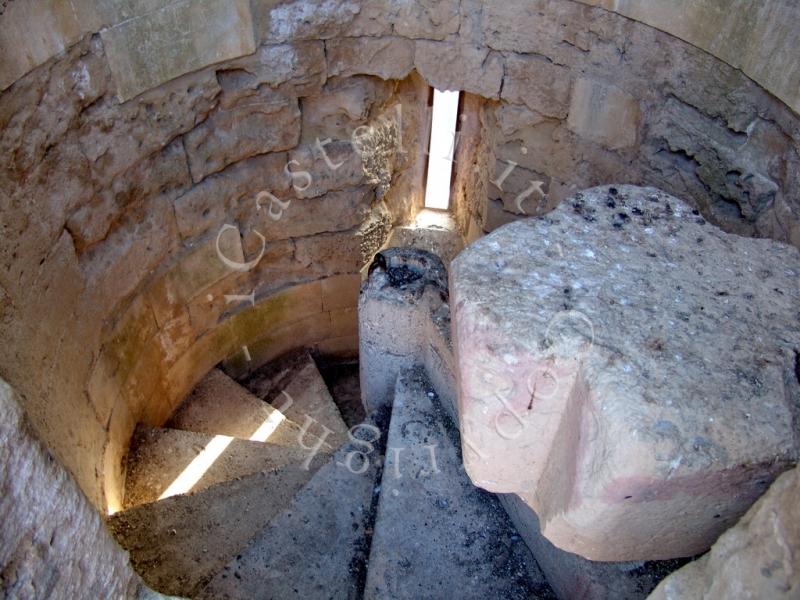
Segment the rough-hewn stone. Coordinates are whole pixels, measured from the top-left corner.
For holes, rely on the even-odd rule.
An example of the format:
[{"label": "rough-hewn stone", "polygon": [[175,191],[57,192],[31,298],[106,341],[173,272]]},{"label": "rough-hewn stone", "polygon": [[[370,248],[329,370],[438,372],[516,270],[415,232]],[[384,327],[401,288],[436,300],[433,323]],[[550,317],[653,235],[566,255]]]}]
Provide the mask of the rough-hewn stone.
[{"label": "rough-hewn stone", "polygon": [[419,1],[395,0],[389,3],[394,10],[392,18],[394,30],[398,35],[413,39],[424,39],[439,40],[446,39],[448,35],[454,34],[458,32],[460,25],[459,3],[454,0],[425,0]]},{"label": "rough-hewn stone", "polygon": [[185,136],[185,144],[192,176],[195,182],[199,182],[208,175],[219,171],[230,164],[254,155],[288,150],[297,145],[300,135],[300,112],[296,99],[269,93],[254,93],[240,98],[232,105],[220,107],[204,122]]},{"label": "rough-hewn stone", "polygon": [[438,42],[421,40],[416,43],[415,58],[415,66],[422,76],[434,87],[441,90],[462,90],[489,98],[499,98],[504,70],[502,56],[484,47],[468,42]]},{"label": "rough-hewn stone", "polygon": [[326,81],[326,62],[324,42],[311,40],[281,44],[266,44],[259,47],[252,55],[228,62],[217,71],[217,78],[224,90],[229,93],[234,93],[240,90],[256,90],[262,83],[286,93],[302,96],[317,92]]},{"label": "rough-hewn stone", "polygon": [[[576,189],[616,180],[655,184],[695,203],[705,216],[732,231],[800,243],[798,116],[742,74],[687,43],[608,11],[561,0],[485,5],[474,0],[410,2],[259,1],[248,3],[73,0],[68,11],[50,2],[34,8],[13,1],[0,13],[0,85],[6,88],[0,103],[0,253],[4,341],[0,369],[21,391],[34,426],[98,506],[119,492],[125,443],[137,420],[161,421],[197,370],[228,352],[242,352],[226,324],[248,301],[225,301],[228,294],[267,296],[281,289],[338,273],[355,273],[385,241],[392,225],[411,222],[421,205],[424,158],[417,150],[425,141],[427,84],[471,90],[504,103],[465,96],[464,142],[459,150],[453,204],[459,231],[474,237],[507,219],[546,212]],[[600,111],[578,121],[576,80],[581,78],[622,90],[641,106],[639,133],[633,145],[614,149]],[[121,378],[103,372],[101,341],[139,294],[148,294],[159,326]],[[242,260],[259,256],[262,232],[267,239],[262,259],[254,269],[206,278],[208,261],[192,262],[193,248],[212,240],[225,223],[239,228]],[[121,104],[116,98],[118,70],[112,47],[99,36],[121,39],[146,22],[150,38],[141,48],[123,47],[127,57],[152,56],[152,62],[123,75],[156,74],[156,86]],[[176,13],[197,14],[213,5],[229,15],[240,6],[221,38],[153,38]],[[249,54],[228,61],[206,50],[248,35],[240,26],[251,9],[257,35]],[[315,329],[344,334],[351,321],[329,317],[305,328],[316,347],[353,348],[353,335],[314,340]],[[256,98],[279,98],[303,111],[285,108],[286,128],[246,104]],[[161,277],[183,261],[198,274],[170,300]],[[747,48],[783,43],[783,33],[770,27],[741,37]],[[173,30],[219,31],[219,19],[185,22]],[[368,127],[366,154],[352,147],[350,128]],[[488,182],[502,173],[511,159],[519,164],[499,190]],[[404,77],[413,63],[421,71],[401,82],[375,79]],[[184,147],[189,153],[198,183],[189,177]],[[288,326],[278,343],[292,342]],[[168,50],[154,57],[154,41]],[[166,372],[179,382],[169,389]]]},{"label": "rough-hewn stone", "polygon": [[506,68],[502,95],[503,99],[509,102],[525,105],[543,115],[552,117],[565,118],[569,111],[570,79],[569,71],[565,67],[556,65],[541,56],[530,56],[514,55],[506,59]]},{"label": "rough-hewn stone", "polygon": [[365,127],[375,108],[386,102],[392,93],[392,86],[370,77],[360,77],[337,78],[330,80],[320,94],[303,99],[302,107],[303,115],[303,143],[313,144],[318,140],[330,139],[339,140],[352,140],[356,129],[361,126]]},{"label": "rough-hewn stone", "polygon": [[379,76],[383,79],[404,79],[414,67],[414,43],[402,37],[389,37],[387,38],[347,38],[330,40],[326,42],[326,52],[328,64],[328,71],[331,76],[347,76],[363,74]]},{"label": "rough-hewn stone", "polygon": [[[459,400],[466,467],[475,483],[493,491],[518,493],[540,514],[543,535],[562,548],[594,560],[658,559],[693,555],[708,548],[722,531],[744,513],[772,479],[796,460],[800,446],[795,426],[800,390],[795,371],[796,347],[800,340],[796,311],[800,298],[800,255],[792,246],[728,235],[710,225],[683,202],[655,190],[623,186],[598,188],[574,196],[547,216],[512,224],[473,244],[452,263],[451,290],[459,381]],[[486,264],[497,269],[487,275]]]},{"label": "rough-hewn stone", "polygon": [[[734,67],[742,69],[745,73],[772,91],[796,111],[800,113],[800,71],[797,59],[797,49],[800,44],[800,33],[793,26],[799,17],[797,5],[778,2],[754,4],[743,2],[732,4],[716,0],[700,3],[683,0],[668,8],[656,0],[640,2],[600,0],[579,0],[585,3],[606,8],[668,32],[712,53]],[[675,19],[674,14],[681,14],[683,18]]]},{"label": "rough-hewn stone", "polygon": [[115,177],[168,144],[176,137],[193,129],[197,123],[204,120],[216,104],[221,89],[213,73],[199,72],[183,76],[123,104],[106,94],[80,113],[78,132],[81,150],[91,164],[96,179],[105,186]]}]

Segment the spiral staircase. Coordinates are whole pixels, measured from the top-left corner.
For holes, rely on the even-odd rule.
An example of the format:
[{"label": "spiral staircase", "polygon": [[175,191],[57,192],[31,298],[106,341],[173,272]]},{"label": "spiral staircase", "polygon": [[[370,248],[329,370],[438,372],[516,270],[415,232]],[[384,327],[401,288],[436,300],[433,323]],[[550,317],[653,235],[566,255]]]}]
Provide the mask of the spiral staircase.
[{"label": "spiral staircase", "polygon": [[500,598],[554,598],[533,557],[494,496],[474,487],[462,467],[458,432],[420,368],[404,370],[397,378],[391,405],[365,416],[348,385],[327,384],[310,353],[301,351],[279,358],[238,383],[218,369],[212,370],[177,409],[163,428],[138,427],[128,457],[125,508],[108,519],[111,530],[147,583],[160,593],[191,598],[269,599]]}]

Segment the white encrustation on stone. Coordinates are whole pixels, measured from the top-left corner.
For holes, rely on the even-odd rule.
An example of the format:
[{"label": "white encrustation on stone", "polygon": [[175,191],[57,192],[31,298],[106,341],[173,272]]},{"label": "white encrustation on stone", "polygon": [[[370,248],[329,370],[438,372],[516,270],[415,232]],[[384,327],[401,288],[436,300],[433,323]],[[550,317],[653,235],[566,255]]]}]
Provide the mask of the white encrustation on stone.
[{"label": "white encrustation on stone", "polygon": [[459,410],[466,469],[475,483],[491,491],[517,493],[539,514],[543,534],[558,547],[597,561],[642,560],[690,556],[706,550],[799,456],[797,420],[800,390],[797,371],[800,328],[800,254],[796,248],[771,241],[729,235],[706,223],[689,205],[654,188],[599,187],[574,195],[547,216],[509,224],[470,246],[451,265],[450,294],[459,389]]}]

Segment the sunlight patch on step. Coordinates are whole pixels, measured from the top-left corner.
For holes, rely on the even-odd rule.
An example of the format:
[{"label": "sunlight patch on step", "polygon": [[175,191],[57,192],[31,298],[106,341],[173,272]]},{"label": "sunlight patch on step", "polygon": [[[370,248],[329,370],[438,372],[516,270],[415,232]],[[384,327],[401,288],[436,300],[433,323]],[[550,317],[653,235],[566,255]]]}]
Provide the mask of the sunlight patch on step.
[{"label": "sunlight patch on step", "polygon": [[197,483],[225,450],[235,438],[229,436],[217,435],[204,448],[189,464],[164,492],[157,498],[161,500],[176,495],[188,493]]},{"label": "sunlight patch on step", "polygon": [[[223,435],[216,435],[157,499],[161,500],[172,496],[189,493],[227,448],[235,438]],[[249,438],[249,441],[266,442],[286,418],[279,410],[275,410],[257,429]]]},{"label": "sunlight patch on step", "polygon": [[267,441],[269,437],[273,434],[280,424],[284,422],[287,418],[278,410],[274,410],[271,415],[267,418],[251,436],[249,439],[252,441],[263,442]]}]

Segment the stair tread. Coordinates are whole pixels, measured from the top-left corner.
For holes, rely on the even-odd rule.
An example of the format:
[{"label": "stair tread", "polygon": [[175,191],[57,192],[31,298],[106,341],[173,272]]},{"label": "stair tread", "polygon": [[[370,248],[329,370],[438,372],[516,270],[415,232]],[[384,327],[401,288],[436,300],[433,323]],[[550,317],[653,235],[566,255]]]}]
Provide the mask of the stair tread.
[{"label": "stair tread", "polygon": [[299,465],[288,465],[282,468],[267,470],[211,486],[201,491],[172,497],[153,503],[140,505],[113,515],[108,520],[109,528],[119,544],[130,553],[132,564],[150,586],[165,594],[192,597],[218,570],[247,545],[250,539],[289,504],[294,496],[330,456],[318,454],[311,462],[307,471]]},{"label": "stair tread", "polygon": [[427,378],[418,369],[401,372],[397,380],[380,495],[370,556],[364,599],[441,599],[452,598],[457,587],[459,598],[475,599],[494,598],[553,598],[552,592],[525,544],[511,524],[496,497],[472,485],[462,466],[458,432],[435,398]]},{"label": "stair tread", "polygon": [[328,388],[313,359],[307,351],[290,354],[273,364],[258,370],[244,382],[244,386],[256,396],[267,402],[284,407],[280,410],[290,419],[302,425],[305,424],[307,416],[312,418],[316,423],[311,424],[309,431],[321,438],[326,434],[322,426],[331,431],[325,439],[332,447],[337,447],[348,439],[348,428]]},{"label": "stair tread", "polygon": [[[247,440],[264,441],[283,446],[298,447],[301,437],[305,446],[314,446],[317,441],[311,432],[302,432],[301,426],[287,418],[277,409],[258,398],[218,369],[212,369],[198,384],[172,415],[165,426],[170,428],[219,435],[225,435]],[[330,451],[330,446],[326,443],[323,450]]]},{"label": "stair tread", "polygon": [[212,485],[253,473],[294,464],[301,465],[310,453],[299,448],[281,446],[265,442],[256,442],[198,432],[166,428],[154,428],[139,426],[133,438],[127,464],[125,492],[125,508],[156,501],[166,492],[172,495],[205,489]]},{"label": "stair tread", "polygon": [[[347,468],[349,454],[355,451],[366,451],[365,443],[348,441],[334,454],[333,459],[320,469],[286,509],[274,519],[251,541],[250,545],[220,571],[198,597],[212,599],[285,599],[296,598],[306,600],[358,597],[363,580],[369,533],[374,513],[374,496],[383,458],[379,440],[375,442],[364,473],[353,473],[363,466],[357,456],[351,461],[352,470]],[[374,433],[359,428],[354,435],[374,439]]]}]

